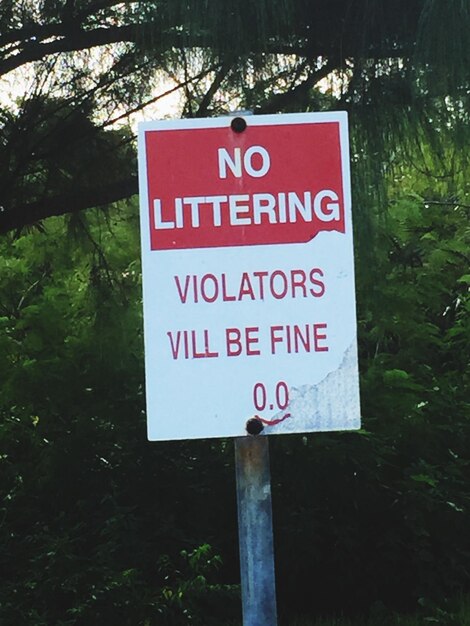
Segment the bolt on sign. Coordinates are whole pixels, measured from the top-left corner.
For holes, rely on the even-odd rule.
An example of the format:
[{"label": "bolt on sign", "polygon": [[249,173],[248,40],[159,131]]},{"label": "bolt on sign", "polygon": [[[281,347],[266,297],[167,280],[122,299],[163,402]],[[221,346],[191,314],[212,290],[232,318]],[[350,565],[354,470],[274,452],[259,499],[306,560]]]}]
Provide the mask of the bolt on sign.
[{"label": "bolt on sign", "polygon": [[148,434],[150,440],[243,436],[247,420],[255,415],[263,422],[265,434],[296,433],[358,429],[360,423],[347,114],[339,112],[256,116],[219,118],[145,122],[139,126],[139,168]]}]

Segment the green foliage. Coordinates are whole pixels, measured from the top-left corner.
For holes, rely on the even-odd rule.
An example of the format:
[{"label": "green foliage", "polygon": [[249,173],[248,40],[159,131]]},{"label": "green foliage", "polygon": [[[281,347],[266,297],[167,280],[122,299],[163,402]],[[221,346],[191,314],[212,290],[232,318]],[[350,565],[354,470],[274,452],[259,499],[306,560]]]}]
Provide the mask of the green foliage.
[{"label": "green foliage", "polygon": [[[221,114],[241,108],[252,108],[255,113],[347,109],[354,121],[353,152],[357,166],[356,206],[371,207],[385,190],[382,179],[389,162],[410,152],[424,139],[440,156],[449,136],[461,149],[467,145],[470,73],[470,13],[468,0],[353,0],[334,0],[236,0],[138,0],[134,2],[49,0],[12,2],[4,0],[0,6],[0,85],[5,96],[0,103],[0,233],[19,230],[52,215],[70,213],[130,197],[138,191],[130,146],[135,138],[128,128],[116,130],[117,125],[129,124],[134,114],[163,100],[167,91],[180,96],[170,111],[159,110],[158,115],[202,117]],[[362,210],[360,232],[367,230],[366,219],[370,212]]]},{"label": "green foliage", "polygon": [[435,624],[442,626],[470,626],[470,605],[468,596],[463,596],[448,602],[441,606],[425,602],[420,603],[419,610],[412,614],[397,614],[386,609],[383,605],[377,604],[372,607],[369,616],[352,619],[342,617],[292,621],[287,621],[286,626],[428,626]]},{"label": "green foliage", "polygon": [[[234,474],[231,444],[221,441],[150,444],[146,441],[143,390],[140,277],[136,209],[130,204],[107,214],[48,221],[46,230],[3,240],[0,294],[0,444],[1,484],[0,567],[7,575],[0,591],[0,620],[7,624],[35,625],[153,624],[223,624],[239,614],[236,587],[238,576]],[[428,176],[396,171],[389,192],[391,204],[371,253],[375,266],[358,274],[359,331],[364,429],[357,434],[296,436],[272,439],[272,464],[279,601],[281,614],[363,610],[378,601],[385,607],[406,608],[469,587],[469,378],[469,233],[465,185],[459,184],[461,199],[447,196],[448,185],[430,187]]]},{"label": "green foliage", "polygon": [[[273,463],[278,482],[277,500],[283,502],[278,511],[283,530],[277,532],[281,592],[303,604],[307,612],[313,587],[316,596],[314,606],[327,610],[336,605],[366,609],[377,598],[387,606],[409,608],[419,598],[437,598],[459,588],[468,588],[470,547],[467,531],[469,507],[470,367],[470,300],[467,279],[470,243],[465,187],[460,187],[462,201],[439,195],[439,184],[431,197],[429,177],[407,172],[391,190],[391,205],[373,249],[374,266],[358,274],[359,338],[363,430],[358,434],[308,436],[302,441],[274,441]],[[296,562],[288,556],[294,554],[303,555]]]},{"label": "green foliage", "polygon": [[[146,441],[139,251],[136,206],[120,204],[111,210],[50,220],[36,231],[2,239],[0,289],[0,570],[7,574],[0,590],[0,622],[19,626],[116,624],[134,626],[222,623],[236,619],[238,570],[233,452],[227,441],[150,444]],[[283,614],[381,609],[381,625],[390,608],[407,609],[421,603],[427,621],[453,625],[461,616],[439,599],[470,587],[469,490],[470,388],[470,251],[468,161],[464,150],[469,121],[459,95],[445,98],[445,116],[430,117],[444,105],[433,97],[421,109],[405,80],[406,71],[398,60],[356,68],[343,102],[354,107],[352,152],[355,227],[357,231],[357,277],[363,428],[359,433],[273,438],[272,455],[279,606]],[[47,193],[65,193],[67,180],[88,181],[87,172],[76,169],[87,149],[91,109],[69,109],[65,101],[38,98],[24,105],[20,120],[40,138],[40,150],[13,185],[2,190],[17,202]],[[245,87],[243,97],[253,106],[331,108],[336,96],[321,94],[309,82],[282,101],[276,98],[303,63],[286,61],[278,76],[270,76],[279,56],[251,58],[252,84]],[[6,147],[19,143],[11,157],[4,151],[4,169],[18,170],[32,148],[7,114],[2,119]],[[125,149],[108,162],[89,159],[97,179],[115,176],[131,162]],[[68,129],[82,148],[54,159],[60,129]],[[126,132],[104,133],[93,135],[100,150],[126,140]],[[182,62],[182,50],[172,50],[176,66]],[[378,107],[382,97],[388,97],[389,110]],[[30,112],[45,112],[44,122]],[[50,121],[63,114],[58,128]],[[372,181],[382,180],[378,193]]]},{"label": "green foliage", "polygon": [[202,626],[209,625],[217,625],[223,623],[231,612],[236,613],[238,596],[238,587],[234,585],[226,585],[210,583],[207,577],[213,568],[218,569],[221,565],[221,558],[213,555],[210,546],[203,545],[189,553],[185,550],[181,552],[180,557],[183,567],[177,569],[167,558],[162,559],[161,567],[164,574],[165,584],[161,591],[156,605],[158,617],[158,623],[172,624],[190,623]]},{"label": "green foliage", "polygon": [[[217,561],[207,546],[180,554],[183,546],[199,546],[207,540],[205,520],[181,522],[187,513],[197,510],[199,496],[210,488],[209,473],[224,476],[225,455],[212,443],[215,459],[198,475],[201,464],[197,445],[189,454],[184,444],[165,450],[147,444],[143,397],[143,372],[137,218],[134,207],[123,207],[109,219],[98,213],[88,220],[50,221],[46,231],[2,242],[0,365],[0,487],[2,496],[0,510],[0,568],[5,575],[0,594],[0,622],[13,625],[92,624],[174,624],[210,598],[227,608],[233,591],[210,581]],[[194,491],[188,500],[189,485]]]},{"label": "green foliage", "polygon": [[[323,0],[139,2],[44,0],[3,1],[0,5],[0,74],[19,97],[2,100],[0,114],[0,232],[14,231],[0,242],[0,558],[0,622],[9,626],[50,626],[222,624],[239,617],[237,543],[233,451],[228,441],[150,444],[146,440],[138,226],[135,206],[122,204],[85,216],[78,210],[131,196],[136,190],[134,136],[122,121],[161,97],[167,86],[155,89],[163,75],[181,92],[181,109],[186,116],[217,115],[245,105],[258,113],[346,108],[351,119],[363,429],[360,433],[273,438],[272,454],[279,603],[282,615],[366,611],[372,606],[370,623],[394,623],[389,609],[421,606],[422,622],[461,626],[468,622],[468,604],[457,608],[441,598],[470,587],[470,490],[469,486],[470,402],[470,256],[468,151],[469,127],[470,10],[468,0],[328,1]],[[68,212],[68,218],[41,219]]]}]

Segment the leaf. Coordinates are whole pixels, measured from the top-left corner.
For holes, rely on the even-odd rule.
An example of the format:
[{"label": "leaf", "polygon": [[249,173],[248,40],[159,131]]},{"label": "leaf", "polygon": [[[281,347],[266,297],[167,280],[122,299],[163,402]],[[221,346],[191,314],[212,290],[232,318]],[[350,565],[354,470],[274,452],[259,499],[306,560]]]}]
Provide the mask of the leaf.
[{"label": "leaf", "polygon": [[410,378],[409,374],[405,371],[400,369],[393,369],[384,372],[383,378],[385,383],[392,384],[398,382],[406,381]]},{"label": "leaf", "polygon": [[432,487],[436,487],[438,483],[434,479],[427,475],[423,474],[416,474],[409,477],[416,482],[423,483],[427,484]]}]

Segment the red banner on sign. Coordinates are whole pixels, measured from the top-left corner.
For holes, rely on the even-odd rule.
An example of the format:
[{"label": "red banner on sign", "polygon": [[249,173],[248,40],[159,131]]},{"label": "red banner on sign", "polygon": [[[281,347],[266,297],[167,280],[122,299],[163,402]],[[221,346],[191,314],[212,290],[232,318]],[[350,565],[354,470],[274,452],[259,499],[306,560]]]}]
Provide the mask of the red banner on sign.
[{"label": "red banner on sign", "polygon": [[241,133],[234,132],[228,124],[226,128],[183,129],[146,131],[145,138],[151,239],[151,250],[158,250],[308,242],[321,231],[345,231],[340,138],[338,122],[303,124],[249,126]]}]

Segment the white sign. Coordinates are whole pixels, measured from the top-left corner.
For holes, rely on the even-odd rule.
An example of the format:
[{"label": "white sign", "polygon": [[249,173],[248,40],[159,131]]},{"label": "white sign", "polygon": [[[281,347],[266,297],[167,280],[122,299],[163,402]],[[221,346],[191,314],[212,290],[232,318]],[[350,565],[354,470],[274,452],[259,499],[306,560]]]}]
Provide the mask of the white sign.
[{"label": "white sign", "polygon": [[265,434],[345,430],[360,428],[348,137],[346,112],[248,116],[235,132],[232,117],[142,123],[139,128],[139,163],[148,435],[150,440],[243,436],[247,420],[255,416],[263,422]]}]

